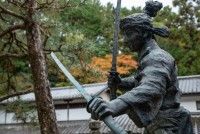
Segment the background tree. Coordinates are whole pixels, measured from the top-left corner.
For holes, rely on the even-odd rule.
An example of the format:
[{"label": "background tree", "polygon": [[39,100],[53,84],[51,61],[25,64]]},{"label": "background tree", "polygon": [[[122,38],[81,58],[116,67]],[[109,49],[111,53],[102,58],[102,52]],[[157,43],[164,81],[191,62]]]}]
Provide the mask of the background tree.
[{"label": "background tree", "polygon": [[[55,115],[55,111],[51,94],[50,93],[50,87],[49,82],[47,78],[47,74],[45,56],[43,50],[48,38],[48,34],[46,34],[47,31],[42,28],[47,27],[45,20],[49,19],[50,23],[52,19],[45,15],[46,10],[51,8],[55,11],[56,9],[61,10],[66,7],[71,5],[71,3],[64,1],[46,1],[26,0],[22,1],[8,0],[6,1],[1,1],[0,10],[0,15],[2,22],[0,28],[2,32],[0,32],[1,42],[1,51],[3,51],[3,55],[1,57],[9,58],[9,62],[5,61],[1,62],[3,71],[2,78],[7,78],[6,82],[3,81],[2,84],[6,83],[7,92],[10,96],[10,90],[16,92],[16,88],[12,82],[12,79],[19,70],[15,70],[19,64],[20,60],[15,65],[15,61],[11,61],[10,57],[20,58],[23,57],[27,57],[28,61],[28,65],[30,66],[33,80],[33,85],[36,101],[38,116],[39,121],[42,134],[46,134],[53,133],[57,134],[58,132],[57,124]],[[26,59],[22,59],[22,64],[18,67],[22,67],[27,65],[23,64]],[[22,80],[26,79],[23,76]],[[42,32],[44,36],[41,35],[41,31]],[[6,72],[5,74],[4,69]],[[24,87],[27,88],[27,86]]]},{"label": "background tree", "polygon": [[200,8],[200,4],[198,0],[197,1],[185,0],[173,0],[173,4],[177,9],[178,7],[178,13],[173,13],[169,7],[165,7],[160,13],[156,19],[157,23],[162,25],[163,24],[169,27],[171,31],[171,35],[170,35],[169,39],[164,39],[158,38],[158,40],[163,48],[170,52],[175,58],[178,66],[179,71],[178,72],[179,75],[185,75],[200,74],[200,67],[199,62],[200,64],[200,59],[198,58],[200,55],[200,32],[199,28],[200,17],[199,12]]},{"label": "background tree", "polygon": [[[110,63],[108,56],[111,52],[113,43],[113,30],[114,18],[113,5],[109,2],[105,7],[97,0],[86,0],[88,1],[75,0],[71,1],[57,0],[52,1],[48,0],[38,0],[32,11],[27,3],[31,2],[26,0],[19,1],[15,0],[1,0],[0,3],[0,86],[0,102],[8,98],[33,91],[34,86],[33,82],[44,78],[45,83],[35,83],[35,87],[41,84],[47,86],[42,88],[47,90],[37,90],[41,96],[43,91],[49,95],[49,86],[65,86],[70,84],[51,59],[48,54],[54,50],[66,67],[70,69],[75,78],[82,83],[93,83],[107,81],[106,73],[107,71],[102,67],[101,60],[106,63]],[[165,7],[160,11],[158,16],[155,18],[154,25],[161,26],[165,25],[170,28],[171,34],[169,38],[165,39],[157,37],[157,41],[162,48],[170,52],[177,61],[179,75],[192,75],[200,73],[199,57],[200,55],[200,33],[199,22],[200,14],[199,9],[200,4],[198,0],[174,0],[174,6],[179,10],[175,14],[170,7]],[[118,66],[124,71],[119,70],[124,77],[134,73],[135,66],[131,65],[137,59],[137,55],[131,53],[127,50],[123,48],[122,37],[120,37],[119,49],[125,57],[121,59],[123,63],[118,62]],[[131,14],[142,11],[142,8],[131,8],[133,9],[121,8],[121,18]],[[46,68],[42,65],[47,65],[49,74],[48,76],[50,83],[47,82]],[[128,56],[133,57],[133,60],[128,58],[129,63],[124,63],[124,59]],[[27,114],[16,114],[23,118]],[[36,68],[43,66],[41,72]],[[15,103],[21,106],[26,104],[20,105],[21,101]],[[39,77],[43,71],[44,77]],[[33,46],[38,46],[33,50]],[[48,102],[52,105],[54,103]],[[108,64],[105,65],[109,68]],[[11,106],[10,109],[15,107]],[[37,55],[39,57],[33,57]],[[36,59],[42,59],[40,61]]]},{"label": "background tree", "polygon": [[[69,8],[62,8],[55,12],[51,10],[47,10],[48,8],[47,4],[42,4],[41,8],[38,8],[37,21],[40,22],[42,28],[42,40],[44,45],[44,49],[47,54],[51,51],[61,52],[61,50],[65,50],[65,59],[66,65],[70,64],[73,60],[75,65],[78,63],[78,59],[72,60],[73,54],[66,55],[66,48],[70,48],[66,39],[67,33],[76,33],[77,29],[84,36],[85,44],[90,44],[84,47],[90,51],[90,55],[101,56],[111,53],[112,44],[113,44],[112,38],[113,32],[113,5],[109,3],[105,6],[102,6],[98,0],[88,0],[83,6],[76,6],[72,11],[69,6],[76,5],[79,1],[68,2]],[[178,13],[173,13],[169,7],[164,8],[157,17],[155,25],[167,25],[171,30],[171,35],[169,40],[157,38],[163,48],[168,50],[176,58],[179,68],[179,75],[197,74],[198,72],[196,57],[195,57],[190,55],[196,55],[197,49],[193,46],[198,46],[199,42],[198,38],[199,30],[198,31],[199,23],[199,5],[198,1],[191,2],[191,1],[180,1],[175,0],[176,6],[180,6]],[[2,45],[1,46],[1,71],[0,75],[2,79],[2,83],[1,86],[5,89],[12,90],[9,92],[16,92],[13,90],[23,89],[22,85],[27,85],[23,88],[27,89],[32,87],[32,83],[29,66],[26,54],[27,49],[25,44],[26,43],[24,32],[17,30],[11,34],[7,34],[1,41]],[[8,25],[16,24],[21,21],[11,16],[6,16],[7,22],[5,19],[5,11],[1,11],[1,29],[3,30]],[[50,71],[50,78],[53,87],[61,79],[55,80],[57,79],[54,72],[60,72],[56,70],[49,59],[48,62]],[[141,8],[133,8],[130,10],[122,7],[121,14],[122,17],[137,12],[141,12]],[[15,6],[9,7],[16,12],[19,12],[23,14],[23,8],[19,10],[15,1]],[[84,60],[88,61],[83,64],[87,65],[90,61],[90,58],[86,56]],[[55,4],[49,3],[50,7],[54,6],[54,11],[59,3]],[[190,61],[194,63],[192,70],[189,66]],[[17,55],[12,53],[6,53],[11,51],[19,53]],[[74,41],[79,36],[73,36]],[[27,83],[25,84],[20,84],[20,82]],[[16,40],[12,41],[14,36]],[[5,62],[6,58],[9,62]],[[20,80],[16,82],[16,78]],[[15,43],[17,45],[11,45]],[[125,49],[121,48],[119,49],[123,50]],[[18,87],[20,88],[13,88]]]}]

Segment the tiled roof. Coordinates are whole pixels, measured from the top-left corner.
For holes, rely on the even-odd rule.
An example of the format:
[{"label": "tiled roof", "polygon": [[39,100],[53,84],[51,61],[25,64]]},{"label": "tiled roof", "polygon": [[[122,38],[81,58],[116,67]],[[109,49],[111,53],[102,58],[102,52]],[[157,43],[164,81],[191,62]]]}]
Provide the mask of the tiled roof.
[{"label": "tiled roof", "polygon": [[[72,121],[58,122],[59,126],[59,129],[62,134],[81,134],[79,133],[83,134],[85,133],[82,132],[86,132],[85,134],[88,134],[90,133],[89,126],[89,120],[81,120],[77,121]],[[85,130],[83,129],[87,129],[87,131]]]},{"label": "tiled roof", "polygon": [[[27,123],[28,124],[24,124],[24,123],[22,124],[16,124],[4,125],[0,125],[0,133],[3,134],[40,134],[40,131],[39,126],[34,126]],[[80,120],[78,121],[72,121],[58,122],[58,127],[60,134],[75,134],[80,127],[84,126],[88,126],[89,122],[88,120]],[[80,130],[79,134],[82,134]]]},{"label": "tiled roof", "polygon": [[[140,134],[142,133],[144,128],[138,128],[134,123],[128,116],[129,115],[124,114],[124,115],[119,116],[115,118],[115,121],[125,130],[129,133],[134,134]],[[76,124],[74,121],[75,124],[70,124],[74,126],[73,128],[66,128],[66,124],[65,126],[64,124],[65,130],[62,131],[62,134],[72,134],[70,133],[77,134],[89,134],[91,130],[90,130],[89,126],[89,122],[83,122],[81,126]],[[100,132],[102,134],[110,134],[111,132],[111,131],[103,122],[101,123]],[[192,115],[192,120],[194,120],[198,118],[199,120],[199,113],[191,113]],[[79,122],[78,120],[77,122]]]},{"label": "tiled roof", "polygon": [[[59,87],[51,88],[51,93],[54,100],[65,100],[69,99],[69,100],[73,99],[77,99],[82,98],[82,95],[72,86],[68,86],[70,87]],[[108,86],[104,83],[97,83],[95,84],[87,84],[83,85],[83,87],[89,95],[93,96],[94,95],[98,94],[100,92],[104,91],[104,89]],[[29,94],[21,95],[20,98],[21,100],[28,101],[35,101],[35,98],[34,93],[27,93]],[[10,101],[16,100],[16,97],[12,97],[14,98],[9,98],[9,99],[2,102],[2,103],[6,103],[7,101],[11,102]]]},{"label": "tiled roof", "polygon": [[[65,134],[90,134],[89,124],[89,120],[77,120],[75,121],[70,121],[58,122],[58,126],[60,133]],[[39,128],[40,127],[34,127],[28,124],[13,124],[9,125],[0,125],[0,132],[3,134],[38,134],[40,133]],[[127,115],[123,115],[118,117],[117,116],[116,120],[119,124],[125,130],[129,133],[134,134],[141,134],[143,130],[144,129],[139,128],[129,119]],[[103,134],[110,134],[110,131],[108,127],[102,122],[101,124],[100,133]],[[192,119],[193,123],[195,120],[195,118],[199,118],[199,113],[194,117],[193,114],[195,114],[194,112],[192,115],[193,118]],[[199,121],[198,119],[198,126],[200,126]],[[194,129],[196,128],[195,125],[193,125]],[[196,117],[197,115],[198,117]]]},{"label": "tiled roof", "polygon": [[[181,90],[183,95],[191,94],[195,94],[200,93],[200,75],[194,75],[192,76],[182,76],[178,77],[179,82],[179,86]],[[51,88],[51,93],[54,100],[78,99],[83,97],[81,95],[74,87],[71,86],[69,87],[59,87]],[[87,84],[83,85],[83,86],[87,92],[91,95],[94,95],[104,90],[107,84],[105,83],[97,83],[93,84]],[[28,101],[33,101],[35,100],[34,93],[31,93],[23,95],[20,96],[21,100]],[[9,101],[15,100],[15,98],[10,98]],[[6,101],[8,100],[4,101],[2,102],[4,103],[8,102]]]},{"label": "tiled roof", "polygon": [[[128,116],[129,115],[123,115],[118,117],[114,120],[117,122],[118,122],[121,127],[128,132],[134,132],[135,134],[140,133],[142,133],[142,129],[137,127],[134,123]],[[106,133],[110,132],[110,129],[102,122],[101,126],[102,124],[102,126],[100,130],[100,132],[105,133]]]},{"label": "tiled roof", "polygon": [[179,84],[179,88],[181,89],[183,95],[186,94],[184,95],[189,94],[196,94],[200,93],[200,75],[194,75],[192,76],[182,76],[178,77]]},{"label": "tiled roof", "polygon": [[[89,120],[79,120],[75,121],[70,121],[58,122],[58,128],[60,133],[63,134],[90,134],[91,130],[89,128]],[[3,134],[40,134],[39,127],[34,127],[27,124],[13,124],[9,125],[0,125],[0,132]],[[141,134],[142,130],[142,129],[137,128],[134,124],[129,118],[128,120],[128,116],[124,115],[118,117],[117,120],[123,128],[127,131],[132,132],[131,134]],[[100,133],[103,134],[110,134],[110,129],[102,122],[101,124]]]},{"label": "tiled roof", "polygon": [[[132,134],[141,134],[143,130],[143,129],[137,127],[133,122],[132,120],[131,122],[131,118],[130,120],[127,115],[122,115],[116,118],[115,119],[116,123],[117,121],[121,127],[128,132],[135,132]],[[70,131],[75,134],[89,134],[91,130],[89,128],[89,123],[86,123],[82,124],[77,130],[77,128],[72,130],[71,128],[71,130],[68,128],[67,128],[64,130],[63,130],[62,134],[69,134],[69,130]],[[101,125],[100,129],[100,133],[105,134],[111,133],[109,128],[102,122]]]}]

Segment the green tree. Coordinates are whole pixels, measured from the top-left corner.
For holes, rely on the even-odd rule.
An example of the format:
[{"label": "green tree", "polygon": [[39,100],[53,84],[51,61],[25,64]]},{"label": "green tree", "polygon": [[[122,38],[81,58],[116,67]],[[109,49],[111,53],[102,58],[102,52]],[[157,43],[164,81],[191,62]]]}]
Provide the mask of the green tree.
[{"label": "green tree", "polygon": [[[14,93],[9,93],[10,89],[16,89],[15,83],[13,83],[18,81],[12,79],[19,70],[19,68],[25,68],[19,72],[21,73],[26,72],[26,65],[30,66],[32,80],[36,101],[38,117],[42,134],[47,134],[52,133],[58,134],[57,121],[56,123],[55,111],[50,90],[50,86],[47,77],[46,62],[45,58],[44,51],[56,51],[53,49],[46,50],[45,47],[51,32],[51,27],[57,26],[56,15],[59,11],[73,4],[72,6],[76,6],[81,2],[79,1],[71,3],[68,1],[62,0],[58,1],[28,0],[16,1],[4,0],[0,2],[0,17],[1,21],[0,26],[1,31],[0,33],[1,43],[0,41],[2,54],[0,59],[3,59],[1,63],[1,76],[3,81],[0,85],[4,87],[4,83],[6,83],[7,97],[19,94],[18,92],[14,90]],[[15,59],[11,59],[10,57],[19,58],[23,58],[22,60],[18,59],[16,63]],[[22,77],[24,75],[20,75],[22,81],[27,77]],[[22,94],[27,92],[27,90],[23,92],[19,92]],[[7,62],[6,59],[10,59]],[[28,71],[27,74],[31,74]],[[55,50],[59,50],[60,46],[59,48]],[[4,62],[6,64],[4,67]]]},{"label": "green tree", "polygon": [[165,49],[171,53],[175,58],[177,62],[179,75],[186,75],[199,74],[200,72],[200,64],[199,66],[200,60],[199,61],[200,51],[200,44],[199,17],[199,12],[200,6],[199,1],[183,0],[174,0],[173,3],[174,7],[178,8],[178,13],[173,13],[169,7],[165,7],[160,13],[156,19],[157,23],[163,25],[165,25],[169,27],[171,32],[169,39],[164,39],[158,38],[158,40],[164,49]]}]

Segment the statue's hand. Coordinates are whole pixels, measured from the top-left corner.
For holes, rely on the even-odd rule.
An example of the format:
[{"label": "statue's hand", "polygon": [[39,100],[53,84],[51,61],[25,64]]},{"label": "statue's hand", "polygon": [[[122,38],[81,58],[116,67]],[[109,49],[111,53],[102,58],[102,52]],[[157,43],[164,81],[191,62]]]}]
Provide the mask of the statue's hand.
[{"label": "statue's hand", "polygon": [[115,72],[109,72],[108,79],[108,87],[111,89],[116,87],[121,83],[121,79],[119,75],[119,73]]},{"label": "statue's hand", "polygon": [[102,99],[98,97],[96,98],[94,98],[88,102],[87,106],[87,110],[90,114],[91,112],[91,118],[96,120],[100,119],[101,120],[107,116],[109,115],[113,115],[114,112],[112,108],[110,107],[108,102],[106,102]]}]

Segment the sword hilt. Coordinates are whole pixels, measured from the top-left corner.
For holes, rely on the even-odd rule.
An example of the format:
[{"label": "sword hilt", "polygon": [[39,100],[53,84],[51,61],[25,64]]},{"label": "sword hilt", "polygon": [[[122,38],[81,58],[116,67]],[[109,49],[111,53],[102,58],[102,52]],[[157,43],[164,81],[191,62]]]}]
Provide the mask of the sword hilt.
[{"label": "sword hilt", "polygon": [[126,134],[128,133],[124,130],[123,130],[121,126],[120,126],[116,123],[111,115],[108,116],[103,119],[103,122],[111,129],[114,134]]},{"label": "sword hilt", "polygon": [[[117,90],[117,86],[119,82],[118,81],[114,81],[116,82],[114,86],[113,84],[112,87],[110,89],[110,100],[113,100],[117,98],[116,92]],[[111,76],[118,77],[119,73],[115,71],[110,70],[112,71],[109,72]]]}]

